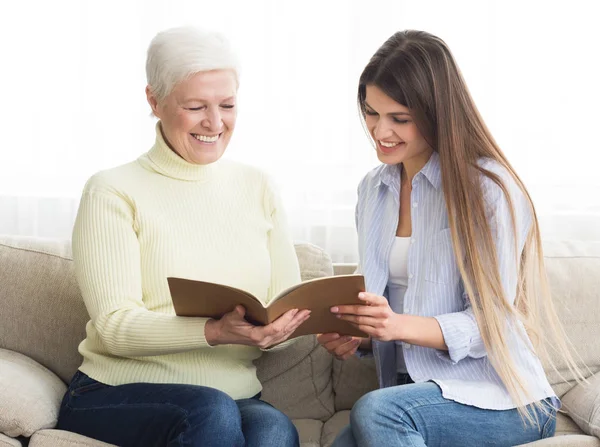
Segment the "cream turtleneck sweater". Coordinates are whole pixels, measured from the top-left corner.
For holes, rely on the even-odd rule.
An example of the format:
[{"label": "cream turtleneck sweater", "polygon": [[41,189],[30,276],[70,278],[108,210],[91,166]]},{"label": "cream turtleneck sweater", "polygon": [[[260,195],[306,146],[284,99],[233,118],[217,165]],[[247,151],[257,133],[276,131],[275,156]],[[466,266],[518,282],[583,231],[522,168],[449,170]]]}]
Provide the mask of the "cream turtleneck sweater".
[{"label": "cream turtleneck sweater", "polygon": [[131,163],[94,175],[85,186],[73,233],[73,254],[78,282],[91,319],[86,326],[87,337],[78,347],[84,359],[80,370],[98,381],[112,385],[138,382],[195,384],[220,389],[235,399],[251,397],[261,390],[252,361],[261,355],[259,348],[237,345],[208,346],[204,334],[205,318],[175,317],[166,278],[171,276],[216,282],[247,290],[266,303],[280,291],[300,281],[298,263],[277,196],[267,178],[257,169],[224,160],[208,165],[189,164],[167,147],[157,126],[156,142],[150,151]]}]

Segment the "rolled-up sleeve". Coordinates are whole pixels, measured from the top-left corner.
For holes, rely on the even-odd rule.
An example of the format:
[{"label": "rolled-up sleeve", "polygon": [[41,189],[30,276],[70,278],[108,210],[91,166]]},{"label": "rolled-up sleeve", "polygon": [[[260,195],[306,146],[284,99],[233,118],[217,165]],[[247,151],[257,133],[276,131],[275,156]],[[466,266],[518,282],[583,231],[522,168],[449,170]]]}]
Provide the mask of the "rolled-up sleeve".
[{"label": "rolled-up sleeve", "polygon": [[[435,317],[439,324],[442,331],[445,342],[449,351],[437,351],[439,357],[450,360],[454,364],[466,357],[479,358],[484,357],[486,353],[485,347],[474,315],[470,304],[467,304],[467,308],[463,311],[441,315]],[[468,300],[466,293],[464,298]]]}]

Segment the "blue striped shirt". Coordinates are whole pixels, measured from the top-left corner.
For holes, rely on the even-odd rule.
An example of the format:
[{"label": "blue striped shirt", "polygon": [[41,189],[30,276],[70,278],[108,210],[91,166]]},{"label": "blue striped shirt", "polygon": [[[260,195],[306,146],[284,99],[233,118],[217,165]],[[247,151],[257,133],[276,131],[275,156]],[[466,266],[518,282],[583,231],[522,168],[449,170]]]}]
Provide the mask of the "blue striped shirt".
[{"label": "blue striped shirt", "polygon": [[[433,381],[439,385],[445,398],[486,409],[507,409],[516,407],[487,357],[485,348],[455,260],[442,186],[439,154],[433,153],[428,162],[412,180],[411,203],[412,236],[408,256],[409,282],[404,299],[403,313],[436,318],[441,328],[448,351],[444,351],[403,343],[403,350],[407,369],[414,382]],[[389,257],[399,219],[400,165],[381,165],[368,173],[359,185],[356,218],[359,246],[359,270],[365,277],[367,291],[388,297]],[[506,197],[495,183],[482,175],[482,184],[488,219],[496,245],[501,278],[507,299],[514,303],[518,276],[518,269],[511,215]],[[534,402],[554,395],[539,360],[533,351],[521,322],[511,324],[506,336],[517,370],[525,382]],[[494,161],[484,160],[480,165],[500,176],[507,188],[515,208],[517,235],[517,248],[521,254],[532,221],[526,199],[508,172]],[[396,343],[373,340],[373,349],[381,388],[396,385]]]}]

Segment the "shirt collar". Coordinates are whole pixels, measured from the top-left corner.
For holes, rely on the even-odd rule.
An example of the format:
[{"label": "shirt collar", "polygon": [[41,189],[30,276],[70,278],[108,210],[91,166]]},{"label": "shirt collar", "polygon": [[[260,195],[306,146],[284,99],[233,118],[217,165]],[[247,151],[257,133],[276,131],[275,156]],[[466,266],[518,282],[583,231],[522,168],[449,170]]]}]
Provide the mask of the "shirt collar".
[{"label": "shirt collar", "polygon": [[441,169],[439,157],[438,153],[434,151],[426,164],[419,173],[423,175],[431,184],[436,190],[440,190],[442,181],[441,174]]},{"label": "shirt collar", "polygon": [[[421,175],[425,177],[436,190],[441,189],[441,168],[438,153],[434,151],[426,164],[415,177],[416,178]],[[395,191],[399,192],[400,186],[400,167],[399,163],[394,165],[383,165],[379,173],[378,180],[375,184],[376,188],[382,184]]]},{"label": "shirt collar", "polygon": [[395,164],[391,165],[385,164],[380,171],[378,181],[376,182],[376,186],[383,184],[390,188],[399,188],[400,182],[400,164]]}]

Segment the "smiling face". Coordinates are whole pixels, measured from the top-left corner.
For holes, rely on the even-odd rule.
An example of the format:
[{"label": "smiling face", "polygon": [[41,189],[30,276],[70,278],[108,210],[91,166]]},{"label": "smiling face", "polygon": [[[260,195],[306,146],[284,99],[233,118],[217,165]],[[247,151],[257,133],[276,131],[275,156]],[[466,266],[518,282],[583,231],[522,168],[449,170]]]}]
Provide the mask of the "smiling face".
[{"label": "smiling face", "polygon": [[377,155],[380,161],[386,164],[412,163],[421,166],[425,164],[431,155],[432,150],[419,131],[411,116],[409,109],[395,101],[387,95],[379,88],[373,85],[367,85],[365,101],[365,120],[367,128],[376,145]]},{"label": "smiling face", "polygon": [[154,113],[161,121],[161,128],[163,136],[170,148],[189,163],[205,165],[215,162],[222,156],[229,142],[235,126],[237,112],[236,107],[237,81],[234,72],[230,70],[215,70],[197,73],[188,79],[180,82],[164,100],[158,101],[154,96],[148,86],[146,90],[148,101]]}]

